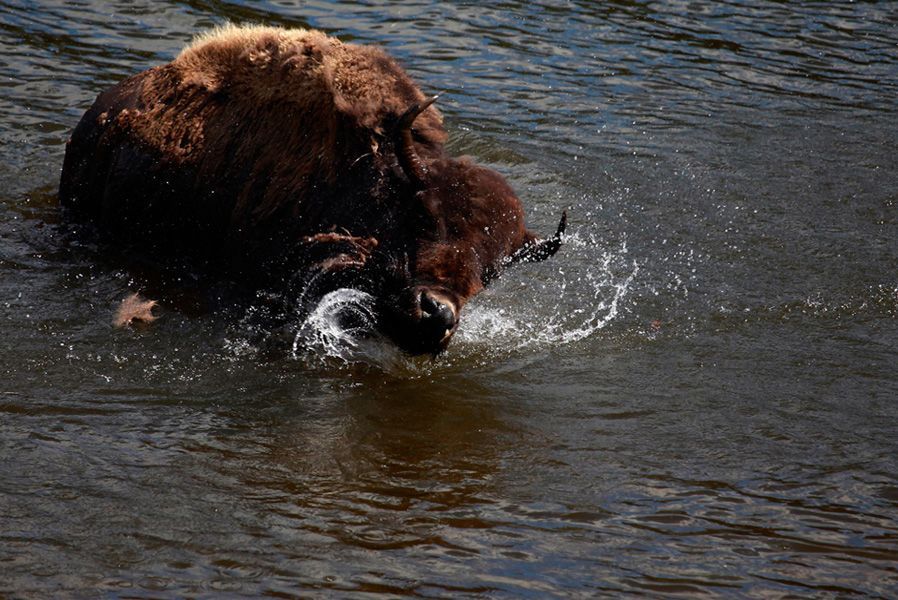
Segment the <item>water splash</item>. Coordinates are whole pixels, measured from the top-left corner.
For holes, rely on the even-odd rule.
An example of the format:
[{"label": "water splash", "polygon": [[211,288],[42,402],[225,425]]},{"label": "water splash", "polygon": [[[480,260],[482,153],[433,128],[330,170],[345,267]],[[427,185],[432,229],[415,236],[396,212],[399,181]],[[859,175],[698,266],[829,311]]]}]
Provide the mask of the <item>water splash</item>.
[{"label": "water splash", "polygon": [[342,288],[327,294],[321,299],[301,325],[294,339],[292,351],[295,358],[305,351],[314,350],[322,353],[327,356],[341,358],[358,346],[360,336],[368,333],[373,329],[374,319],[373,307],[374,299],[370,294],[350,288]]},{"label": "water splash", "polygon": [[329,362],[335,359],[345,364],[359,362],[388,366],[396,362],[401,355],[400,351],[375,330],[376,318],[374,310],[375,298],[366,292],[349,288],[340,288],[323,296],[300,325],[295,335],[292,347],[292,356],[296,359]]},{"label": "water splash", "polygon": [[[640,270],[638,262],[629,256],[626,241],[606,251],[598,251],[603,245],[596,232],[582,231],[566,236],[565,245],[572,250],[569,260],[520,266],[506,273],[497,283],[473,300],[463,311],[460,329],[446,354],[437,362],[450,364],[477,355],[494,356],[512,351],[533,351],[582,341],[602,330],[620,316]],[[422,362],[407,356],[376,330],[375,297],[365,292],[350,288],[341,288],[325,295],[308,310],[296,309],[295,317],[284,324],[288,333],[287,344],[291,358],[315,366],[362,364],[387,370],[413,373],[434,368],[431,360]],[[231,346],[233,352],[243,355],[247,354],[247,340]],[[256,331],[264,338],[275,335]],[[243,323],[247,327],[254,319],[248,318]],[[309,301],[302,293],[299,299]]]},{"label": "water splash", "polygon": [[[517,276],[518,290],[509,289],[511,284],[505,284],[499,289],[485,293],[468,307],[455,341],[478,347],[486,346],[514,350],[542,348],[579,342],[605,328],[617,317],[639,271],[639,263],[629,258],[625,241],[619,248],[595,256],[595,249],[600,245],[593,234],[577,234],[566,237],[565,243],[568,247],[583,250],[581,260],[558,267],[552,274],[550,264],[531,267],[540,269],[529,283]],[[505,278],[517,277],[509,273]]]}]

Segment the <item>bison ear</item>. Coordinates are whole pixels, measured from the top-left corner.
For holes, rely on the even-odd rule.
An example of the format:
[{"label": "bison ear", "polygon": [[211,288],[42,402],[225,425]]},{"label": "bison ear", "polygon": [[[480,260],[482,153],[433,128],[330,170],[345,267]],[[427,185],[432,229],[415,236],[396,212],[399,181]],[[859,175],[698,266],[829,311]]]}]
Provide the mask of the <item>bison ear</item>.
[{"label": "bison ear", "polygon": [[418,190],[426,188],[426,168],[415,150],[411,130],[413,123],[418,116],[438,99],[439,94],[421,102],[413,104],[399,118],[395,126],[393,134],[394,146],[400,167],[405,175]]},{"label": "bison ear", "polygon": [[509,264],[514,264],[524,262],[539,262],[547,259],[554,255],[560,248],[562,241],[562,237],[565,231],[567,218],[566,211],[563,211],[558,227],[553,237],[546,239],[539,239],[528,231],[528,241],[515,253],[509,258]]}]

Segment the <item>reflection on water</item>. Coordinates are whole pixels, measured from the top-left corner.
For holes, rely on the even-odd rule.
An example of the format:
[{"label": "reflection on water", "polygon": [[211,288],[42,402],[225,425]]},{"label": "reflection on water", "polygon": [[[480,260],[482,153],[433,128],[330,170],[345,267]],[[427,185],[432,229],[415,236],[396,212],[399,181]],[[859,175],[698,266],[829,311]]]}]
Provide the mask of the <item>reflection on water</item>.
[{"label": "reflection on water", "polygon": [[[891,597],[898,594],[898,411],[898,326],[896,39],[898,15],[890,3],[752,2],[429,2],[29,2],[6,0],[0,13],[0,426],[0,595],[223,596],[353,595],[496,596],[697,595]],[[266,328],[264,303],[206,302],[220,291],[202,280],[163,281],[71,233],[56,209],[55,189],[67,134],[98,92],[133,72],[167,61],[199,30],[227,19],[321,28],[348,40],[380,44],[401,60],[426,90],[446,90],[441,98],[454,152],[471,155],[504,173],[523,197],[533,228],[550,233],[562,208],[570,210],[570,235],[556,262],[516,267],[469,306],[450,351],[437,359],[410,359],[352,329],[365,320],[366,298],[344,289],[286,327]],[[161,318],[148,330],[113,330],[110,322],[116,303],[131,291],[161,292]]]}]

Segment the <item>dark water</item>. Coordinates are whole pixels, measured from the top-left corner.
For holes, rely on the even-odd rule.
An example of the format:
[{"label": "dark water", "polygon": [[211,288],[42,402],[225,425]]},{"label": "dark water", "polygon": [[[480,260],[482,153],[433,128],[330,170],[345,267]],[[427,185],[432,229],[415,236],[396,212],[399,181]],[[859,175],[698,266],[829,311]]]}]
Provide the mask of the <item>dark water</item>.
[{"label": "dark water", "polygon": [[[34,2],[1,0],[0,22],[0,597],[106,596],[111,597],[385,595],[539,597],[612,595],[898,597],[898,8],[892,2],[500,2],[217,2]],[[196,31],[226,19],[322,28],[347,40],[381,44],[401,60],[427,91],[440,91],[454,152],[470,154],[506,174],[527,205],[531,223],[549,232],[562,208],[570,207],[571,235],[556,261],[516,269],[474,303],[451,350],[437,362],[407,360],[385,348],[361,347],[332,327],[332,311],[352,302],[334,297],[315,323],[295,323],[293,351],[277,352],[246,308],[203,312],[162,305],[162,319],[146,330],[113,330],[110,320],[117,302],[146,283],[103,250],[66,237],[54,198],[66,136],[98,92],[129,74],[171,59]]]}]

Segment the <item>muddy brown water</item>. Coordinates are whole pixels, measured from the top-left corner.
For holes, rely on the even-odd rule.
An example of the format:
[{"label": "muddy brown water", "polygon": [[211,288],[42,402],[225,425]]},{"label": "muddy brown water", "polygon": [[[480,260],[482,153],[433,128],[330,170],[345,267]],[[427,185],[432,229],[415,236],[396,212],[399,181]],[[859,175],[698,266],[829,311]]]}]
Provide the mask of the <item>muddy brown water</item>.
[{"label": "muddy brown water", "polygon": [[[898,597],[898,11],[891,2],[424,2],[1,1],[0,22],[0,597],[422,596],[563,597],[623,596]],[[227,19],[321,28],[346,40],[382,45],[402,62],[426,91],[440,91],[454,152],[470,155],[504,173],[522,196],[534,227],[551,232],[561,209],[570,209],[569,237],[556,260],[511,271],[470,306],[450,351],[436,361],[414,361],[338,327],[340,311],[364,310],[365,299],[349,289],[327,299],[311,317],[270,331],[258,323],[256,305],[195,311],[163,302],[160,320],[148,328],[113,330],[115,304],[147,281],[103,248],[68,237],[54,198],[66,137],[97,93],[133,72],[170,60],[195,32]]]}]

